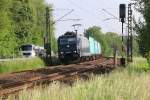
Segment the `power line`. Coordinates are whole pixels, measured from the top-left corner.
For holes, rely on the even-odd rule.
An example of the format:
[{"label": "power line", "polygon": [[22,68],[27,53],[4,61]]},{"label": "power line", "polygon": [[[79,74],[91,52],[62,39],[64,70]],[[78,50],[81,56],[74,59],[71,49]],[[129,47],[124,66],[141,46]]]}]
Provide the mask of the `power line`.
[{"label": "power line", "polygon": [[55,21],[54,24],[59,21],[60,21],[64,18],[70,14],[75,10],[73,9],[67,13]]},{"label": "power line", "polygon": [[109,15],[116,19],[120,19],[114,15],[106,10],[107,9],[101,9]]},{"label": "power line", "polygon": [[[96,16],[93,16],[96,14],[92,11],[89,11],[89,10],[79,6],[79,5],[75,3],[71,0],[66,0],[67,2],[81,10],[82,12],[87,14],[91,16],[92,17],[96,18],[97,19],[103,19],[101,18],[100,18]],[[106,23],[103,23],[104,26],[107,27]],[[118,19],[116,16],[115,19],[117,18]]]},{"label": "power line", "polygon": [[84,19],[65,19],[63,20],[59,20],[62,21],[79,21]]},{"label": "power line", "polygon": [[102,21],[107,21],[113,19],[119,20],[115,18],[107,18]]},{"label": "power line", "polygon": [[[74,6],[78,8],[80,8],[81,11],[89,15],[96,18],[96,19],[100,19],[92,15],[94,14],[94,13],[85,8],[81,7],[77,4],[75,3],[71,0],[66,0],[67,2]],[[87,12],[88,12],[89,13],[87,13]]]},{"label": "power line", "polygon": [[[105,9],[101,9],[109,15],[113,17],[114,18],[107,18],[102,21],[105,21],[113,19],[119,20],[120,19]],[[126,24],[129,24],[125,22],[124,24],[128,25]]]},{"label": "power line", "polygon": [[89,11],[88,12],[90,11],[86,9],[82,7],[81,7],[77,4],[70,0],[65,0],[68,2],[72,5],[76,7],[81,9],[82,10],[87,11],[85,12]]},{"label": "power line", "polygon": [[58,9],[54,9],[52,10],[59,11],[64,11],[73,10],[71,9],[62,9],[64,8],[60,9],[62,8],[56,8]]}]

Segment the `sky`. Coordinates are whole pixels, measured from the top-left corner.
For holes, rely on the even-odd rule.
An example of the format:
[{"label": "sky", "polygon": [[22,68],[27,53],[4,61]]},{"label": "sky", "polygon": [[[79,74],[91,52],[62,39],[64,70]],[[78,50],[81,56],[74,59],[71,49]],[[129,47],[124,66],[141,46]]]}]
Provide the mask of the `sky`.
[{"label": "sky", "polygon": [[[57,37],[63,34],[67,31],[74,31],[74,28],[71,26],[74,24],[81,24],[81,26],[76,29],[78,29],[78,33],[83,33],[85,29],[86,29],[93,26],[97,26],[101,27],[103,32],[115,32],[119,34],[121,33],[121,23],[116,19],[111,19],[106,21],[105,19],[112,18],[114,18],[111,16],[102,9],[104,9],[108,12],[119,18],[119,4],[124,3],[128,4],[129,2],[129,0],[46,0],[46,3],[49,3],[53,5],[54,11],[53,10],[54,19],[56,20],[60,18],[67,13],[73,9],[74,11],[63,19],[63,20],[68,19],[82,19],[77,21],[72,21],[74,20],[66,21],[57,21],[55,28],[56,28],[56,37]],[[126,35],[126,30],[125,33]]]}]

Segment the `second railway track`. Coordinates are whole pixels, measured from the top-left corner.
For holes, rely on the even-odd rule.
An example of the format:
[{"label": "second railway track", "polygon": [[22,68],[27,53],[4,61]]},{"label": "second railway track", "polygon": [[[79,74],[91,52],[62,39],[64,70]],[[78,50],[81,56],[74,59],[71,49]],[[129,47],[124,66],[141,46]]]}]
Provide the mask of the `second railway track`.
[{"label": "second railway track", "polygon": [[[107,72],[116,68],[113,66],[113,62],[114,63],[112,58],[101,58],[101,59],[93,61],[85,62],[77,64],[67,65],[66,66],[64,65],[53,67],[45,68],[34,70],[25,71],[14,73],[3,75],[0,76],[0,96],[8,95],[13,93],[17,92],[26,88],[30,88],[40,84],[47,83],[55,81],[60,81],[64,79],[78,75],[86,72],[98,72],[96,71],[103,72]],[[119,63],[119,58],[118,61]]]}]

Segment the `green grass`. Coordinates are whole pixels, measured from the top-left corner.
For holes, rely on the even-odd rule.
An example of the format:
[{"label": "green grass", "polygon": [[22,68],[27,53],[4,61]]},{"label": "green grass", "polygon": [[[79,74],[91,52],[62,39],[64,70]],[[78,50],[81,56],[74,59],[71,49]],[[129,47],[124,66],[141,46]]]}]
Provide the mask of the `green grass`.
[{"label": "green grass", "polygon": [[12,60],[1,62],[0,63],[0,73],[8,73],[20,71],[28,70],[32,69],[41,68],[45,66],[44,61],[39,58],[27,58],[29,59],[16,60]]},{"label": "green grass", "polygon": [[[148,71],[146,72],[142,70],[144,69],[148,69],[148,66],[146,60],[142,58],[135,58],[133,63],[129,65],[126,69],[122,69],[116,70],[109,74],[105,75],[101,75],[91,76],[92,78],[88,81],[85,82],[81,81],[77,81],[72,87],[64,85],[57,83],[57,82],[52,84],[48,87],[44,88],[36,88],[32,90],[28,91],[25,90],[21,92],[18,98],[20,100],[150,100],[150,85],[149,87],[150,81],[150,72]],[[9,100],[13,100],[16,98],[14,97],[9,97]]]},{"label": "green grass", "polygon": [[148,63],[146,59],[140,57],[138,58],[134,58],[133,60],[134,62],[129,64],[127,67],[127,70],[132,73],[137,72],[141,72],[149,70],[149,68],[150,68]]}]

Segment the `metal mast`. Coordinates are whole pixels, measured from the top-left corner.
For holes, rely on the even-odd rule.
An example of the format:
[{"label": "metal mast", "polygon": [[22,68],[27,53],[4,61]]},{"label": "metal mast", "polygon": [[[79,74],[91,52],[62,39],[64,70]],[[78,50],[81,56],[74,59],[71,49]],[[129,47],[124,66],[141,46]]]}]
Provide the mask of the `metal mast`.
[{"label": "metal mast", "polygon": [[127,56],[128,62],[132,62],[133,60],[133,34],[131,33],[133,32],[132,28],[133,30],[132,25],[133,20],[131,19],[133,19],[132,16],[132,4],[128,4],[128,41],[127,46],[128,44],[127,49]]}]

